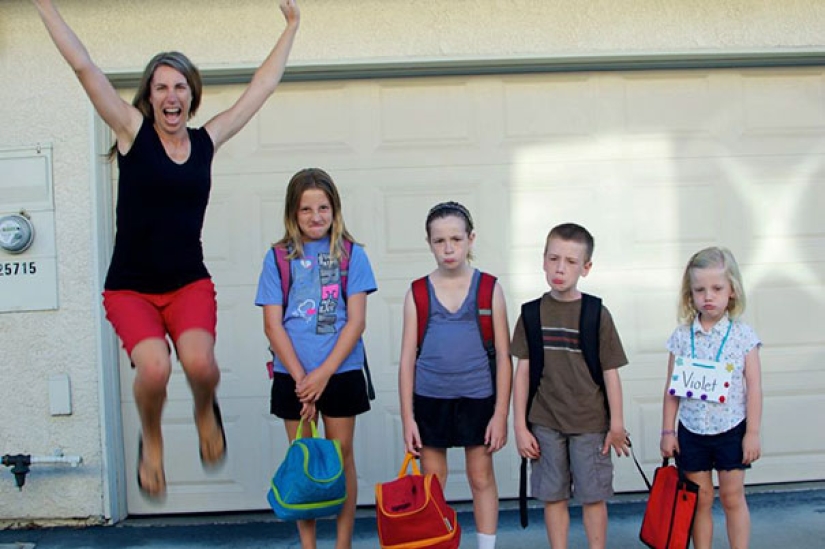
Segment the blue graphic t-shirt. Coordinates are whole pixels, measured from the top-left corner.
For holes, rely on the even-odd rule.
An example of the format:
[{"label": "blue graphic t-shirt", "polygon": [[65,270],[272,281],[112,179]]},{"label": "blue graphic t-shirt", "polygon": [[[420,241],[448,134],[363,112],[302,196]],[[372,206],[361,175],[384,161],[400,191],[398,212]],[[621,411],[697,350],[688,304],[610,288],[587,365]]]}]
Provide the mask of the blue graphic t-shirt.
[{"label": "blue graphic t-shirt", "polygon": [[[337,262],[329,256],[329,238],[304,243],[304,256],[290,261],[292,280],[283,321],[285,330],[306,373],[316,369],[331,352],[347,319],[346,303],[341,291]],[[373,272],[366,254],[361,246],[353,245],[348,271],[346,294],[350,296],[360,293],[373,293],[377,288]],[[265,256],[259,282],[255,304],[259,306],[272,305],[283,305],[281,282],[275,259],[274,251],[270,248]],[[364,361],[363,343],[359,340],[352,352],[343,362],[336,373],[362,369]],[[288,373],[277,356],[274,361],[275,372]]]}]

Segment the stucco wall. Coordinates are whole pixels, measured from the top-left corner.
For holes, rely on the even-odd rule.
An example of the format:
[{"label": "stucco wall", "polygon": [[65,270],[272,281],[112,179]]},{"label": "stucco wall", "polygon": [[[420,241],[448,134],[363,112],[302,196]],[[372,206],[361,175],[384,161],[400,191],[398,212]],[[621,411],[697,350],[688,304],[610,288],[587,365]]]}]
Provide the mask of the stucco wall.
[{"label": "stucco wall", "polygon": [[[85,95],[51,43],[30,2],[22,0],[2,0],[0,12],[0,148],[28,146],[40,142],[53,142],[57,249],[59,262],[59,310],[52,312],[0,314],[0,453],[49,454],[58,447],[83,457],[85,465],[78,469],[34,469],[23,492],[17,492],[9,471],[0,469],[0,519],[51,519],[107,516],[101,409],[100,370],[114,365],[99,365],[99,294],[98,237],[94,229],[93,114]],[[664,53],[704,51],[774,51],[794,48],[825,50],[825,3],[817,0],[744,0],[730,1],[630,0],[626,1],[494,0],[303,0],[303,24],[291,58],[292,65],[423,59],[462,59],[634,53]],[[203,68],[248,67],[260,62],[283,27],[274,0],[229,1],[225,0],[133,1],[65,0],[57,4],[100,65],[107,71],[137,71],[156,50],[181,49]],[[66,372],[71,378],[74,413],[67,417],[50,417],[47,378],[54,372]]]}]

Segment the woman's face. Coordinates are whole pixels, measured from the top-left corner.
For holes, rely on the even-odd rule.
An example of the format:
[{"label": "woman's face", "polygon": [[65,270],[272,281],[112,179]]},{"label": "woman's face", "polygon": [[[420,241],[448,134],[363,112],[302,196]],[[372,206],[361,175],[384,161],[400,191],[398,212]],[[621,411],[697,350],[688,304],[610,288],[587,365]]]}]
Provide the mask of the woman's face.
[{"label": "woman's face", "polygon": [[333,209],[329,199],[324,191],[320,189],[308,189],[302,194],[297,213],[297,222],[304,242],[318,240],[326,236],[330,231],[333,218]]},{"label": "woman's face", "polygon": [[175,69],[165,65],[159,65],[153,74],[150,86],[149,102],[152,106],[155,123],[165,133],[173,134],[185,130],[192,102],[192,91],[184,75]]}]

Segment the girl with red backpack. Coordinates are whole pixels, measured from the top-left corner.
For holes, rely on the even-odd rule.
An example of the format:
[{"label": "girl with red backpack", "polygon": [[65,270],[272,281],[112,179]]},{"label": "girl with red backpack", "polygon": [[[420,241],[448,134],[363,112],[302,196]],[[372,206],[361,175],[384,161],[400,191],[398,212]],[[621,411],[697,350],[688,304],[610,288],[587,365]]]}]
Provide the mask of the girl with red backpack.
[{"label": "girl with red backpack", "polygon": [[[436,269],[423,279],[415,282],[405,298],[403,334],[399,376],[399,393],[406,451],[420,457],[424,474],[435,472],[443,488],[447,478],[447,448],[464,447],[467,476],[472,491],[475,522],[479,549],[494,549],[498,517],[498,494],[491,455],[506,444],[512,368],[509,350],[509,330],[503,291],[495,279],[470,265],[475,234],[471,215],[464,206],[456,202],[445,202],[435,206],[429,211],[426,222],[427,241],[437,263]],[[480,318],[492,319],[492,341],[486,349]],[[490,310],[482,310],[478,305],[485,293],[479,289],[486,285],[492,293]],[[421,315],[423,305],[427,308],[427,314]]]}]

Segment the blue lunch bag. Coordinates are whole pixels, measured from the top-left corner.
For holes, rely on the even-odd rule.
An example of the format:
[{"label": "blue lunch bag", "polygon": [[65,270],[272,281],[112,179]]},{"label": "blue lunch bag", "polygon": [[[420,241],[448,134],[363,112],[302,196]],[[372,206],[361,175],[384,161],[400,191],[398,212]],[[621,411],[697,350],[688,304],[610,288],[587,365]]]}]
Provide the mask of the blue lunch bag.
[{"label": "blue lunch bag", "polygon": [[300,420],[295,439],[290,445],[285,457],[272,479],[267,498],[276,516],[283,520],[297,520],[310,519],[339,514],[346,497],[346,482],[339,440],[330,440],[320,437],[314,421],[310,421],[311,438],[302,438],[303,419]]}]

